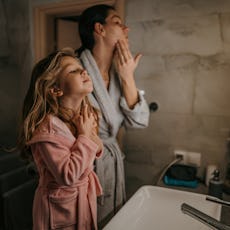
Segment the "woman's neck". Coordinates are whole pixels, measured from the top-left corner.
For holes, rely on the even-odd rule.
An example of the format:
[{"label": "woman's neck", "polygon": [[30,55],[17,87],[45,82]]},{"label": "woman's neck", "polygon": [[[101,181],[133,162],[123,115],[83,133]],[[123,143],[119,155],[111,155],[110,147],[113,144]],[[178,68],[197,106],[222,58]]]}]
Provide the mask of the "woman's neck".
[{"label": "woman's neck", "polygon": [[104,81],[105,86],[108,90],[110,82],[110,77],[109,72],[112,64],[113,58],[113,51],[111,48],[109,49],[104,46],[95,45],[95,46],[93,49],[92,53],[97,64],[102,77]]},{"label": "woman's neck", "polygon": [[104,46],[95,45],[95,46],[92,51],[92,53],[100,71],[104,80],[108,80],[109,79],[105,79],[109,77],[109,72],[112,64],[113,58],[113,50],[111,49],[109,49]]}]

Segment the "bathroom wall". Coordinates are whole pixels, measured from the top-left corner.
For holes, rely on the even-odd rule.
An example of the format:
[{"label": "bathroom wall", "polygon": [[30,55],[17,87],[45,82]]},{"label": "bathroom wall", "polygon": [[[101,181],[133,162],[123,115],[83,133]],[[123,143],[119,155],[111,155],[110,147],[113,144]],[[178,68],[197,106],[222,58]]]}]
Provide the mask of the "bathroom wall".
[{"label": "bathroom wall", "polygon": [[141,52],[143,56],[136,74],[136,78],[139,88],[144,89],[148,102],[158,102],[159,108],[157,112],[151,113],[150,124],[146,130],[130,130],[125,137],[126,169],[128,184],[136,187],[142,184],[155,183],[161,171],[173,158],[173,149],[183,149],[202,153],[202,161],[199,170],[199,176],[203,177],[206,164],[218,164],[224,176],[227,157],[226,140],[230,130],[230,8],[230,0],[146,0],[127,0],[126,5],[126,22],[130,29],[130,43],[134,53]]},{"label": "bathroom wall", "polygon": [[1,105],[0,110],[1,114],[0,125],[0,145],[7,147],[15,145],[17,135],[20,112],[22,98],[22,86],[27,85],[23,80],[25,75],[28,74],[30,67],[30,61],[31,57],[29,57],[31,52],[30,45],[28,47],[29,35],[29,30],[28,26],[29,22],[29,15],[28,0],[23,0],[19,1],[11,0],[6,1],[0,0],[0,29],[1,31],[0,38],[0,97]]},{"label": "bathroom wall", "polygon": [[[226,139],[229,134],[230,124],[230,76],[230,1],[224,0],[126,0],[126,22],[130,29],[130,43],[133,53],[141,52],[143,55],[136,73],[137,86],[145,91],[148,103],[157,102],[159,106],[158,111],[151,113],[149,128],[141,130],[129,130],[124,137],[124,151],[126,155],[126,172],[128,184],[133,190],[143,184],[154,184],[163,168],[173,159],[173,150],[182,148],[191,151],[196,151],[202,153],[202,164],[199,172],[202,177],[206,165],[212,163],[219,164],[224,174],[226,158]],[[0,71],[1,75],[0,82],[1,117],[0,122],[0,144],[10,144],[15,142],[21,103],[26,89],[28,85],[30,72],[33,61],[33,22],[33,5],[49,3],[49,0],[10,0],[6,1],[0,0]]]}]

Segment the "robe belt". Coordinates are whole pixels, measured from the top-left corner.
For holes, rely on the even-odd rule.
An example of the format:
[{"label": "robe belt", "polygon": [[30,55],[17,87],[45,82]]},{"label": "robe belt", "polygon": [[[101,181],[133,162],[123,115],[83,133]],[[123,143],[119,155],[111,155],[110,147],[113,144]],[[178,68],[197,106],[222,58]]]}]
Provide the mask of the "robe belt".
[{"label": "robe belt", "polygon": [[112,136],[104,139],[103,137],[102,140],[104,145],[107,146],[112,144],[117,143],[117,141],[116,137]]},{"label": "robe belt", "polygon": [[61,185],[53,181],[48,181],[46,184],[43,177],[40,177],[39,184],[38,186],[42,188],[51,189],[60,189],[58,188],[64,189],[81,187],[87,185],[88,185],[89,179],[91,184],[92,183],[96,185],[95,186],[97,194],[101,194],[101,187],[98,179],[94,171],[93,170],[93,166],[88,168],[87,168],[80,178],[78,182],[71,185]]},{"label": "robe belt", "polygon": [[[103,156],[104,155],[109,154],[113,158],[115,162],[119,162],[121,161],[119,160],[124,158],[122,153],[120,150],[116,137],[112,136],[102,140],[105,147]],[[104,165],[106,164],[104,159],[103,157],[101,158],[96,160],[95,164],[96,166],[96,172],[100,180],[100,181],[102,188],[105,188],[106,181],[106,177],[104,173]],[[112,193],[109,191],[104,191],[104,192],[103,196],[99,197],[98,202],[102,207],[105,203],[105,196],[109,195]],[[113,169],[117,172],[118,171],[117,167],[120,167],[120,163],[115,163],[115,168]],[[122,163],[123,165],[123,162]]]},{"label": "robe belt", "polygon": [[97,196],[103,195],[102,194],[102,188],[99,181],[97,176],[95,172],[93,171],[93,167],[91,167],[87,169],[81,177],[82,179],[78,182],[70,186],[61,186],[56,183],[52,182],[47,184],[48,185],[41,185],[42,180],[39,181],[39,186],[40,188],[51,189],[73,188],[81,187],[84,186],[88,185],[88,193],[89,203],[92,214],[94,226],[95,229],[97,229],[97,209],[96,202]]}]

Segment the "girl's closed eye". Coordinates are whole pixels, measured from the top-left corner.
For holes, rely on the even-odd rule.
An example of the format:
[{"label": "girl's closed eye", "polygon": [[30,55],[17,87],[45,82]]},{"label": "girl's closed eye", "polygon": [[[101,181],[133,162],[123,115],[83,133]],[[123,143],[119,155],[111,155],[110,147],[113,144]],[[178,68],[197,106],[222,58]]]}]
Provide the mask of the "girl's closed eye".
[{"label": "girl's closed eye", "polygon": [[75,70],[70,70],[69,73],[75,73],[77,71]]},{"label": "girl's closed eye", "polygon": [[81,73],[82,71],[82,69],[72,69],[68,72],[71,73]]}]

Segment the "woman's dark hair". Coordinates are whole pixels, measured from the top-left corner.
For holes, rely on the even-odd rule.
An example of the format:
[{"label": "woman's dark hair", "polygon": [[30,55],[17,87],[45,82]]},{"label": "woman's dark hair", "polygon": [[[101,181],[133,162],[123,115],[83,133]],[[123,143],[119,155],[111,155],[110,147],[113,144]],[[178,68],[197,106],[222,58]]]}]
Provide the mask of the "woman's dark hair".
[{"label": "woman's dark hair", "polygon": [[79,56],[83,50],[86,49],[92,50],[94,46],[95,42],[94,36],[93,35],[94,27],[95,23],[100,22],[98,23],[105,24],[105,20],[110,10],[114,10],[116,9],[112,6],[103,4],[98,4],[100,5],[95,5],[84,10],[80,16],[79,23],[79,34],[81,39],[82,45],[77,51],[76,51]]}]

